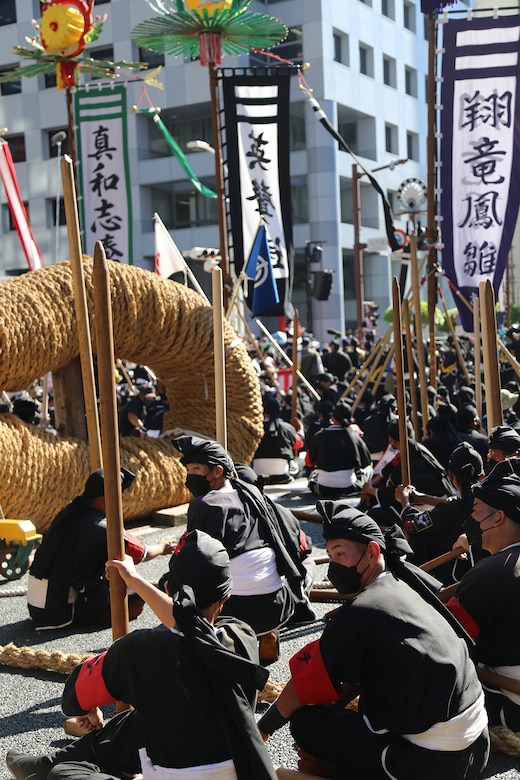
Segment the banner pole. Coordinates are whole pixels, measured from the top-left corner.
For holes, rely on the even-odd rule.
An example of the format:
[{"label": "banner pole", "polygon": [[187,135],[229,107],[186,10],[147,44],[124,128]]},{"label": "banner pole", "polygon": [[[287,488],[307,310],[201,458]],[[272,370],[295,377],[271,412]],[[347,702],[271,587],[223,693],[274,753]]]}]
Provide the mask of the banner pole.
[{"label": "banner pole", "polygon": [[219,267],[215,267],[212,271],[213,324],[214,332],[214,354],[215,388],[216,428],[216,440],[227,450],[226,404],[226,388],[224,342],[224,319],[222,285],[223,270]]}]

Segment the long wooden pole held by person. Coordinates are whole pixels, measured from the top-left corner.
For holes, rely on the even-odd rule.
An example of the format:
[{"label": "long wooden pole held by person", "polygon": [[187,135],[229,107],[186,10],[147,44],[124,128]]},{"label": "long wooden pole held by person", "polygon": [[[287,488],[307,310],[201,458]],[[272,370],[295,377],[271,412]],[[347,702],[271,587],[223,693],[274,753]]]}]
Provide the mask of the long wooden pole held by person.
[{"label": "long wooden pole held by person", "polygon": [[[379,359],[386,344],[391,336],[392,330],[392,325],[387,330],[375,345],[361,366],[356,371],[350,382],[340,397],[340,400],[348,396],[353,387],[372,363],[376,363]],[[369,382],[371,378],[371,375],[369,371]]]},{"label": "long wooden pole held by person", "polygon": [[294,311],[293,322],[292,362],[292,384],[291,407],[291,416],[293,421],[296,421],[297,416],[298,400],[298,341],[299,319],[299,311],[295,307]]},{"label": "long wooden pole held by person", "polygon": [[[412,344],[410,316],[409,301],[405,298],[402,303],[402,308],[405,331],[407,361],[410,375],[412,377],[414,373],[413,350]],[[420,440],[420,432],[418,415],[417,394],[415,384],[411,378],[410,385],[410,394],[412,410],[412,419],[416,440]]]},{"label": "long wooden pole held by person", "polygon": [[73,283],[74,299],[78,333],[79,350],[85,407],[91,472],[103,466],[94,374],[88,310],[84,278],[80,233],[72,159],[67,155],[63,155],[60,162],[62,177],[66,218]]},{"label": "long wooden pole held by person", "polygon": [[224,341],[224,318],[222,280],[223,271],[219,266],[212,270],[212,285],[214,344],[215,393],[216,421],[216,440],[227,450],[226,392]]},{"label": "long wooden pole held by person", "polygon": [[425,438],[427,434],[428,408],[428,399],[427,388],[428,384],[426,379],[425,360],[422,325],[420,301],[420,290],[418,274],[417,241],[415,234],[410,235],[410,248],[414,315],[418,362],[420,395],[421,402],[422,422],[422,433]]},{"label": "long wooden pole held by person", "polygon": [[474,344],[474,364],[475,386],[475,404],[478,414],[479,419],[482,420],[482,387],[481,364],[481,348],[480,325],[480,321],[479,298],[475,296],[473,303]]},{"label": "long wooden pole held by person", "polygon": [[[293,368],[293,362],[276,341],[272,335],[259,318],[255,318],[255,322],[262,331],[270,340],[276,350],[288,367]],[[321,397],[317,391],[312,386],[303,374],[297,369],[297,375],[302,384],[307,388],[316,401],[320,401]]]},{"label": "long wooden pole held by person", "polygon": [[[104,466],[105,502],[107,525],[107,546],[109,559],[125,560],[120,466],[120,456],[116,398],[114,376],[114,353],[110,282],[108,265],[102,243],[97,241],[95,245],[93,271],[96,337],[98,362],[98,375],[100,394],[100,410],[102,435],[102,447]],[[110,578],[110,603],[113,641],[129,632],[126,585],[116,570],[111,569]]]},{"label": "long wooden pole held by person", "polygon": [[399,416],[398,420],[399,430],[399,443],[402,485],[410,485],[410,476],[407,423],[403,357],[402,333],[401,300],[399,284],[398,279],[394,276],[392,286],[393,318],[394,346],[396,374],[396,394]]},{"label": "long wooden pole held by person", "polygon": [[483,352],[484,376],[486,391],[487,432],[490,433],[493,428],[503,423],[500,388],[500,380],[498,360],[498,352],[496,346],[497,337],[494,293],[490,281],[486,280],[479,283],[479,295]]}]

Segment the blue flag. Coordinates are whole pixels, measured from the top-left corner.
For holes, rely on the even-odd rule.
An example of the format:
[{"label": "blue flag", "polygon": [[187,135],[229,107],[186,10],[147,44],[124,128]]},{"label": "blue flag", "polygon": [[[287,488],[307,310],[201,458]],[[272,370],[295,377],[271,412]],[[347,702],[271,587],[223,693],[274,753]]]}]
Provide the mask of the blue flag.
[{"label": "blue flag", "polygon": [[251,309],[253,318],[258,316],[280,302],[277,286],[274,277],[265,225],[261,224],[258,229],[245,270],[245,275],[250,279],[254,279]]}]

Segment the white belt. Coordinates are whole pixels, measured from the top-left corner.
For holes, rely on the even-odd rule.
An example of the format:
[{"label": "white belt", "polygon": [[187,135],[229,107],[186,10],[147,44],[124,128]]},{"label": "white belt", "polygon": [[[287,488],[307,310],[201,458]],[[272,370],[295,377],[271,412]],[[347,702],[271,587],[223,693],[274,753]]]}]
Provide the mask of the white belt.
[{"label": "white belt", "polygon": [[233,761],[231,759],[221,762],[194,767],[178,768],[163,767],[158,765],[153,764],[148,756],[145,748],[140,748],[139,753],[142,770],[142,777],[147,780],[238,780]]}]

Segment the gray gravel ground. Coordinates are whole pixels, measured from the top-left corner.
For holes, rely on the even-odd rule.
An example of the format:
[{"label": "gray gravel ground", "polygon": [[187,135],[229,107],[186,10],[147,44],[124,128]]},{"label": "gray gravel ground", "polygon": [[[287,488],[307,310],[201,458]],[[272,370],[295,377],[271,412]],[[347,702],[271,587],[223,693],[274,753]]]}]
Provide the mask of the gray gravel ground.
[{"label": "gray gravel ground", "polygon": [[[12,748],[34,754],[65,745],[71,738],[64,734],[60,700],[64,677],[60,674],[36,670],[32,671],[0,666],[0,780],[8,780],[10,776],[5,767],[4,756]],[[36,634],[27,615],[25,595],[8,595],[25,590],[27,575],[19,580],[12,582],[0,579],[0,645],[5,646],[11,642],[18,647],[28,646],[33,649],[58,650],[63,653],[85,653],[103,651],[111,642],[111,631],[99,630],[71,632],[55,631]],[[288,678],[288,659],[305,644],[319,637],[324,624],[323,615],[332,608],[332,604],[314,604],[320,618],[311,626],[284,631],[281,636],[281,659],[269,667],[272,680],[283,682]],[[296,756],[289,730],[286,725],[269,740],[268,749],[275,764],[296,769]],[[520,758],[512,759],[500,754],[493,754],[483,777],[499,780],[520,780]],[[267,491],[288,506],[312,508],[309,495],[301,492],[305,484],[303,480],[299,480],[289,488],[268,487]],[[184,525],[173,528],[149,529],[139,533],[149,543],[157,542],[162,536],[168,538],[178,538],[184,530]],[[140,565],[141,574],[152,580],[157,578],[167,569],[167,559],[160,558]],[[319,525],[303,521],[302,528],[313,538],[315,555],[325,552]],[[157,623],[154,614],[146,607],[141,616],[131,624],[131,628],[153,627]],[[326,566],[318,568],[318,579],[326,577]],[[259,704],[257,710],[258,717],[265,709],[266,705]],[[107,717],[114,713],[108,706],[104,711]]]}]

